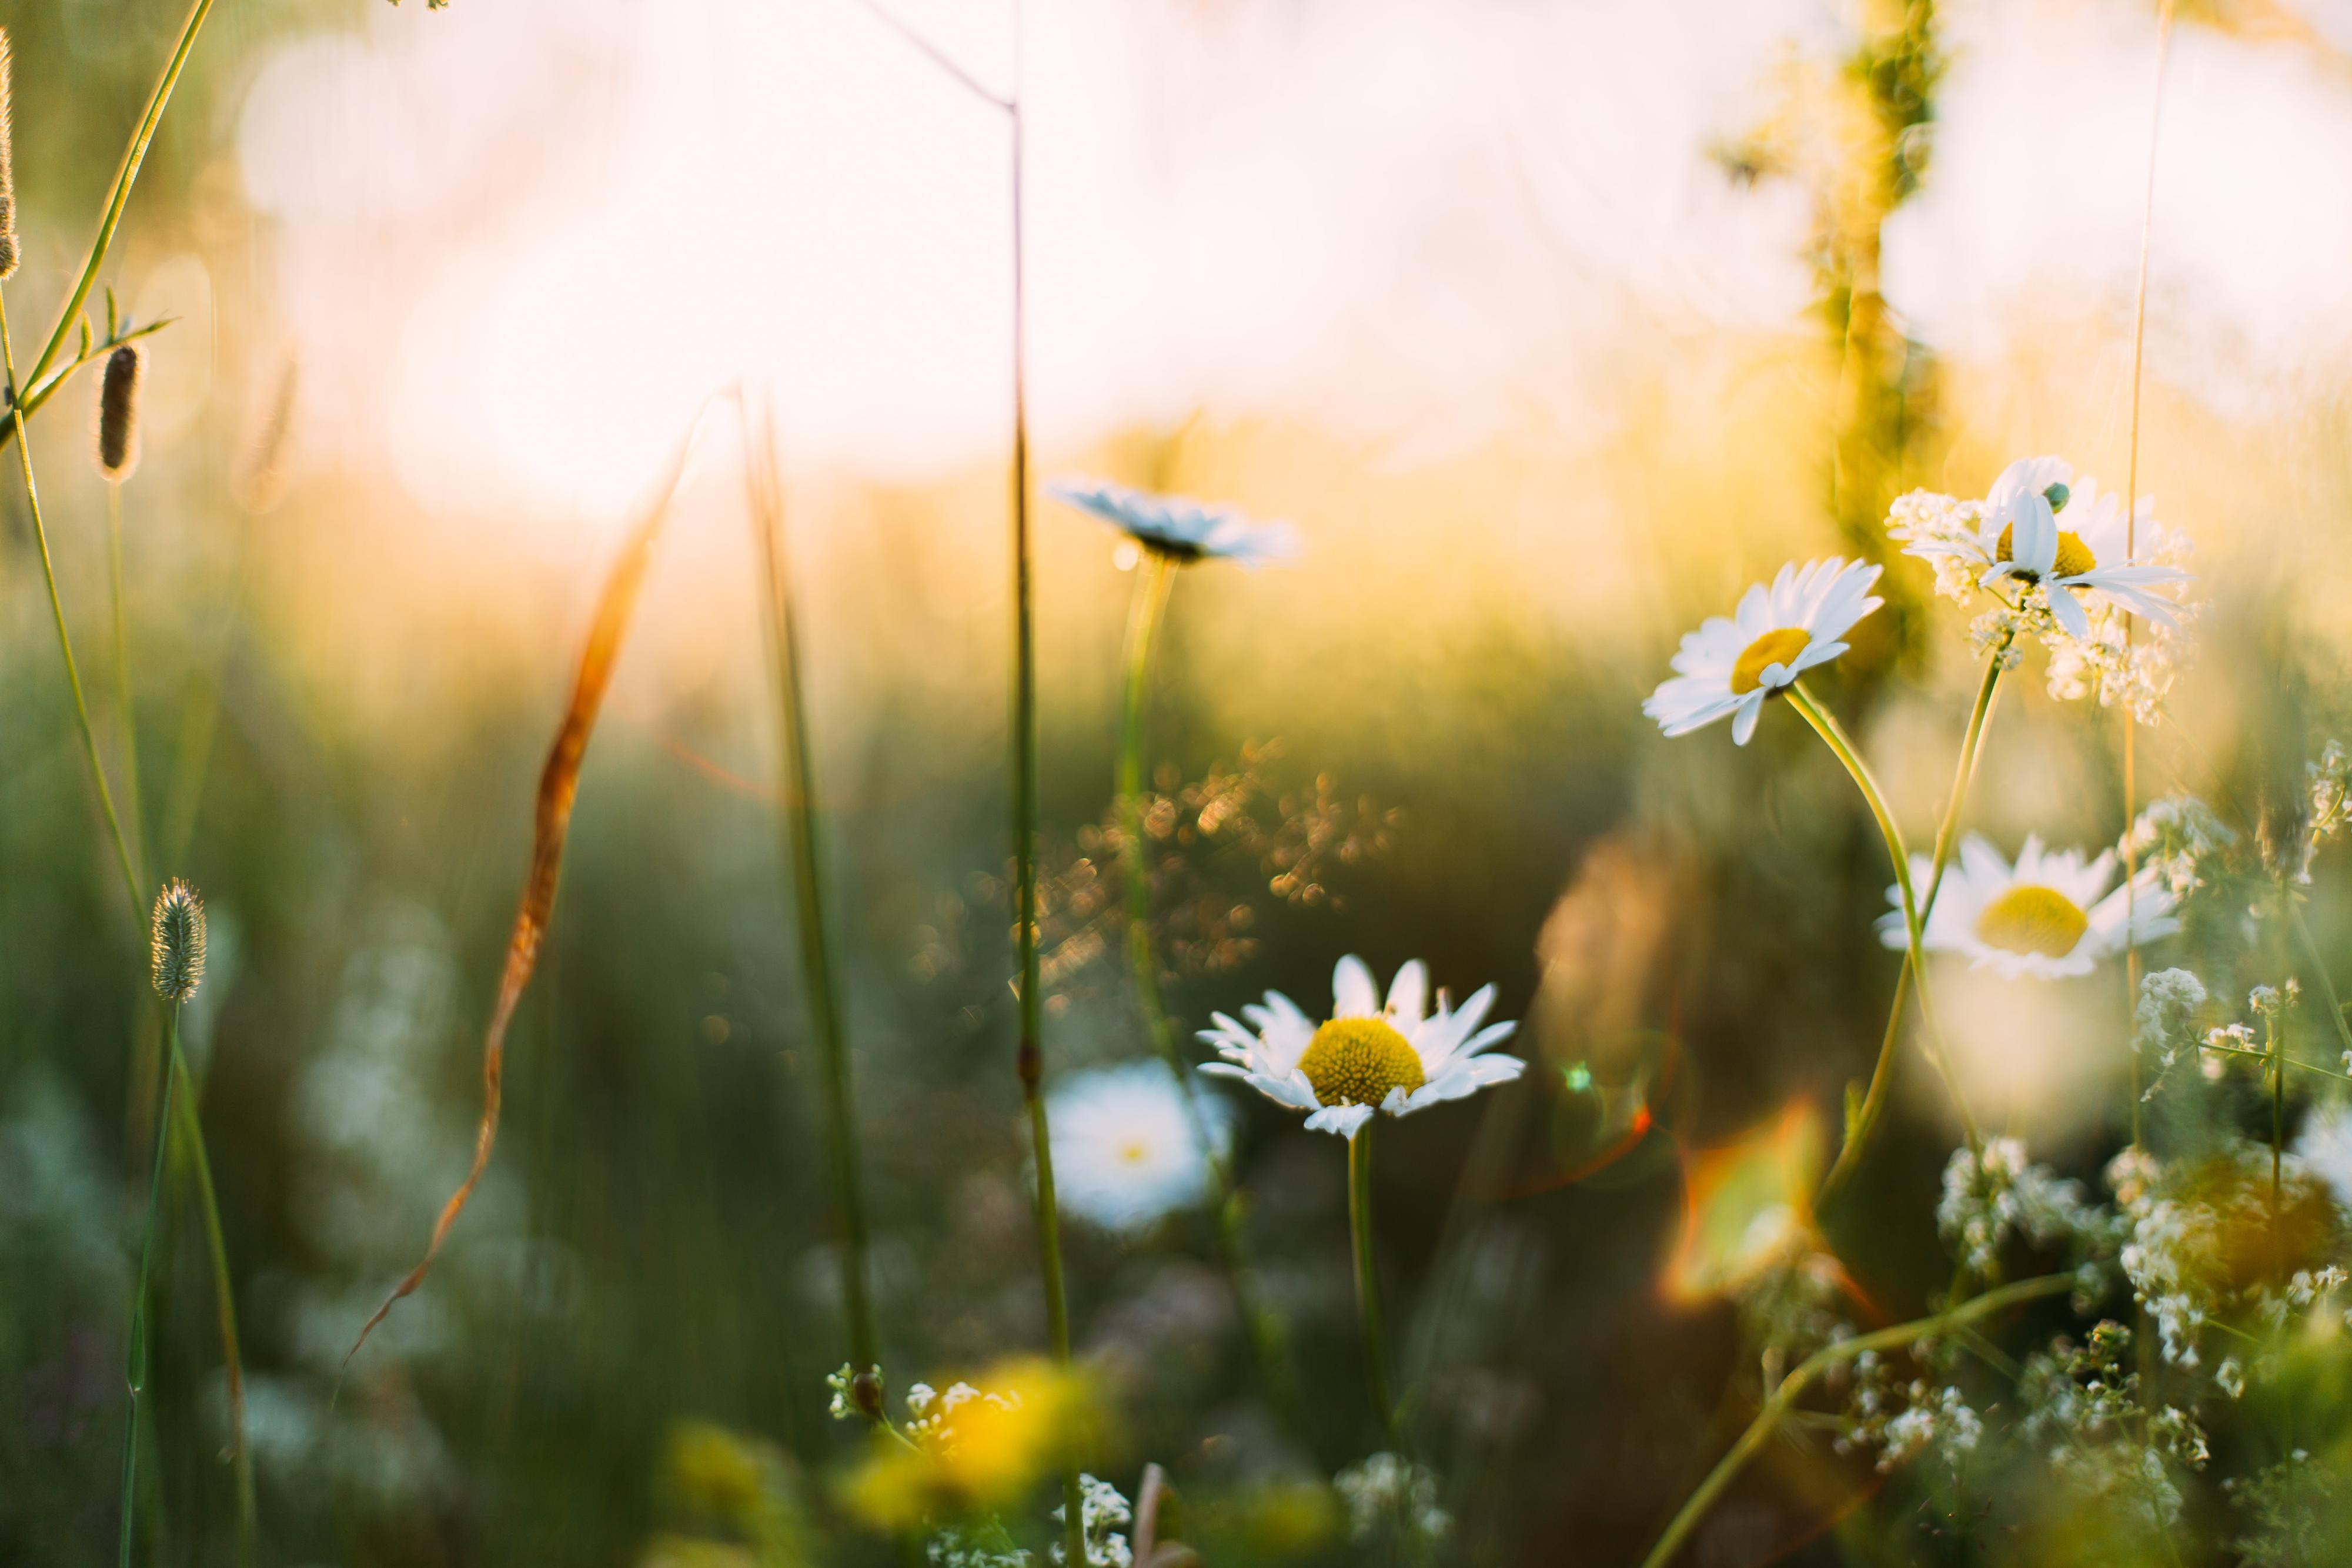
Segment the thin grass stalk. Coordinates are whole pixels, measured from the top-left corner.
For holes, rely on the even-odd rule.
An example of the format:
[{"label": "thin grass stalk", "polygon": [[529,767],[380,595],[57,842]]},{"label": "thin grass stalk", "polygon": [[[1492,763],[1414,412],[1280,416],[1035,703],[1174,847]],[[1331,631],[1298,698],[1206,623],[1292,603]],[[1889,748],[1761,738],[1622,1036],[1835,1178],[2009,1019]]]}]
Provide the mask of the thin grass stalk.
[{"label": "thin grass stalk", "polygon": [[1943,1313],[1895,1325],[1833,1343],[1810,1356],[1776,1386],[1747,1429],[1677,1511],[1641,1564],[1643,1568],[1665,1568],[1711,1505],[1769,1437],[1805,1390],[1829,1370],[1866,1353],[1903,1349],[1924,1339],[1948,1334],[2007,1308],[2072,1291],[2076,1281],[2071,1273],[2039,1277],[1994,1289]]},{"label": "thin grass stalk", "polygon": [[225,1350],[224,1372],[233,1434],[232,1464],[236,1499],[241,1562],[253,1561],[257,1518],[255,1481],[247,1429],[246,1393],[240,1356],[235,1351],[240,1342],[221,1214],[200,1123],[200,1092],[178,1042],[175,1024],[168,1051],[169,1070],[179,1089],[173,1124],[191,1165],[206,1243],[219,1329]]},{"label": "thin grass stalk", "polygon": [[1160,990],[1158,963],[1152,937],[1144,792],[1150,675],[1160,627],[1181,563],[1164,551],[1146,549],[1132,597],[1126,639],[1124,697],[1118,788],[1122,830],[1122,869],[1126,886],[1127,952],[1140,1012],[1151,1044],[1171,1075],[1208,1184],[1208,1201],[1221,1256],[1270,1400],[1286,1423],[1301,1426],[1284,1325],[1256,1290],[1247,1249],[1245,1203],[1230,1164],[1220,1153],[1195,1092],[1195,1074],[1186,1061]]},{"label": "thin grass stalk", "polygon": [[[1922,931],[1931,913],[1956,840],[1958,822],[1979,761],[1981,742],[1997,694],[2007,642],[1990,655],[1963,740],[1946,810],[1937,833],[1928,885],[1919,903],[1918,919]],[[1844,1143],[1816,1198],[1816,1207],[1828,1202],[1851,1177],[1882,1113],[1890,1089],[1894,1061],[1912,986],[1912,967],[1907,958],[1898,976],[1881,1048],[1863,1103],[1852,1118]]]},{"label": "thin grass stalk", "polygon": [[[154,1149],[132,1308],[126,1371],[130,1405],[124,1441],[120,1498],[121,1519],[118,1568],[130,1568],[135,1532],[138,1469],[137,1458],[149,1363],[149,1281],[165,1174],[166,1132],[173,1113],[176,1074],[166,1073],[161,1088],[162,1100],[153,1140]],[[175,1002],[169,1009],[167,1030],[170,1037],[172,1059],[175,1061],[181,1007]]]},{"label": "thin grass stalk", "polygon": [[816,799],[783,513],[772,425],[762,417],[755,433],[748,404],[738,404],[743,418],[752,518],[768,591],[762,607],[772,658],[784,787],[777,813],[793,880],[798,933],[812,1021],[824,1059],[828,1151],[844,1249],[843,1279],[856,1402],[870,1418],[880,1415],[880,1390],[868,1375],[880,1363],[870,1290],[867,1230],[857,1144],[852,1065],[843,1021],[838,975],[826,920],[825,882],[818,845]]},{"label": "thin grass stalk", "polygon": [[1907,957],[1927,1036],[1927,1053],[1945,1082],[1972,1152],[1981,1146],[1977,1126],[1946,1054],[1928,992],[1922,944],[1923,925],[1903,838],[1871,770],[1832,715],[1811,697],[1801,681],[1787,688],[1788,698],[1843,764],[1861,791],[1878,825],[1895,871],[1907,939]]},{"label": "thin grass stalk", "polygon": [[1391,1448],[1399,1445],[1399,1419],[1389,1380],[1383,1322],[1379,1299],[1371,1207],[1371,1138],[1374,1118],[1367,1120],[1349,1140],[1349,1209],[1354,1279],[1365,1350],[1368,1386]]},{"label": "thin grass stalk", "polygon": [[[1014,643],[1013,768],[1019,1010],[1017,1067],[1031,1130],[1037,1180],[1037,1220],[1050,1351],[1055,1364],[1066,1369],[1071,1364],[1070,1334],[1047,1108],[1043,1091],[1042,1011],[1036,870],[1038,741],[1034,597],[1034,555],[1029,496],[1026,382],[1024,195],[1024,131],[1019,89],[1019,14],[1015,7],[1015,87],[1007,105],[1010,135],[1013,433],[1012,458]],[[1073,1462],[1063,1469],[1065,1562],[1076,1565],[1087,1561],[1082,1492],[1077,1468]]]},{"label": "thin grass stalk", "polygon": [[194,0],[173,53],[150,96],[146,109],[120,164],[106,209],[74,288],[62,308],[50,337],[26,376],[27,383],[37,383],[58,356],[89,298],[121,221],[146,154],[213,4],[213,0]]},{"label": "thin grass stalk", "polygon": [[141,887],[148,881],[143,873],[148,846],[142,807],[135,713],[131,672],[122,547],[122,485],[110,480],[107,486],[109,578],[114,648],[114,673],[122,750],[123,803],[128,820],[128,835]]},{"label": "thin grass stalk", "polygon": [[[2159,9],[2156,72],[2149,126],[2148,151],[2135,297],[2126,482],[2124,496],[2127,561],[2136,557],[2137,482],[2142,398],[2145,331],[2156,183],[2158,140],[2161,121],[2162,94],[2169,57],[2175,0],[2163,0]],[[2137,1008],[2140,967],[2137,944],[2130,938],[2136,910],[2137,849],[2129,831],[2137,817],[2136,740],[2137,719],[2127,708],[2124,715],[2123,777],[2125,836],[2123,850],[2126,897],[2126,1007]],[[2130,1062],[2130,1113],[2133,1148],[2142,1147],[2142,1062],[2135,1041]],[[2124,617],[2125,646],[2128,653],[2136,620],[2126,607]]]}]

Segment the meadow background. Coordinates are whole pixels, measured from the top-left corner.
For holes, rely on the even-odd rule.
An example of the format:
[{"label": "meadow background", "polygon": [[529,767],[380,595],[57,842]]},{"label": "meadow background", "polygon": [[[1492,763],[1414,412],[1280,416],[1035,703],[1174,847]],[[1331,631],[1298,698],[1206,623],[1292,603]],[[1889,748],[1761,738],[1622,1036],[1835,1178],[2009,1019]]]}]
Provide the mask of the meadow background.
[{"label": "meadow background", "polygon": [[[851,0],[224,0],[164,124],[106,279],[152,341],[144,463],[124,493],[139,739],[158,866],[203,889],[214,967],[191,1019],[252,1387],[266,1562],[637,1563],[665,1533],[707,1531],[667,1456],[682,1422],[773,1444],[815,1531],[808,1560],[892,1561],[831,1515],[823,1475],[859,1440],[825,1417],[822,1377],[845,1357],[809,1035],[772,796],[776,756],[739,455],[723,427],[698,448],[584,773],[558,915],[517,1029],[490,1178],[425,1285],[341,1378],[352,1338],[464,1171],[478,1096],[479,1034],[528,851],[530,795],[590,603],[626,518],[710,391],[748,376],[772,388],[848,982],[886,1364],[901,1389],[1043,1343],[1007,984],[1007,166],[1002,123]],[[2154,8],[2126,4],[1031,4],[1021,81],[1030,120],[1032,434],[1039,474],[1098,473],[1293,521],[1299,562],[1252,575],[1215,565],[1180,583],[1152,716],[1171,786],[1251,758],[1267,827],[1314,810],[1353,847],[1284,898],[1270,866],[1216,837],[1167,844],[1171,908],[1217,916],[1170,1004],[1186,1027],[1280,988],[1312,1008],[1358,951],[1381,972],[1420,956],[1457,995],[1492,979],[1536,1066],[1520,1083],[1395,1125],[1378,1196],[1391,1317],[1467,1562],[1632,1561],[1741,1417],[1730,1309],[1664,1283],[1693,1154],[1800,1103],[1828,1113],[1873,1059],[1895,971],[1871,924],[1885,863],[1852,789],[1787,717],[1669,747],[1638,711],[1676,636],[1788,557],[1853,551],[1914,484],[1979,494],[2010,457],[2053,451],[2123,481]],[[2313,737],[2344,732],[2352,583],[2352,9],[2332,0],[2184,5],[2165,90],[2138,487],[2195,543],[2209,607],[2172,712],[2140,754],[2143,798],[2189,786],[2222,800],[2296,788]],[[19,490],[0,500],[0,1559],[71,1563],[112,1542],[154,1021],[79,750]],[[1377,1443],[1357,1365],[1342,1158],[1272,1106],[1236,1095],[1255,1246],[1305,1354],[1313,1444],[1266,1414],[1203,1225],[1069,1231],[1080,1352],[1118,1412],[1096,1469],[1169,1466],[1212,1563],[1349,1561],[1320,1479]],[[9,301],[20,345],[68,286],[98,195],[180,17],[152,0],[23,0],[8,16],[25,239]],[[1109,797],[1128,577],[1097,523],[1038,510],[1045,843],[1055,890],[1081,895]],[[2091,1170],[2124,1110],[2121,977],[2016,989],[1955,983],[1944,1006],[1987,1117]],[[1916,841],[1931,835],[1976,674],[1927,572],[1899,559],[1896,612],[1827,682]],[[2031,831],[2085,844],[2124,821],[2117,716],[2005,692],[1975,823],[2007,845]],[[179,1216],[158,1353],[167,1562],[228,1563],[220,1387],[193,1221]],[[1819,1448],[1778,1448],[1700,1538],[1707,1563],[1909,1561],[1918,1543],[1831,1526],[1862,1480]],[[110,690],[102,493],[78,384],[32,429],[58,572],[93,687]],[[1888,1302],[1917,1302],[1944,1266],[1928,1213],[1952,1133],[1925,1083],[1885,1145],[1866,1274]],[[1116,954],[1088,959],[1083,907],[1049,927],[1048,1074],[1147,1049]],[[1013,79],[1008,16],[910,0],[900,12],[987,82]],[[2314,919],[2332,952],[2352,920],[2323,887]]]}]

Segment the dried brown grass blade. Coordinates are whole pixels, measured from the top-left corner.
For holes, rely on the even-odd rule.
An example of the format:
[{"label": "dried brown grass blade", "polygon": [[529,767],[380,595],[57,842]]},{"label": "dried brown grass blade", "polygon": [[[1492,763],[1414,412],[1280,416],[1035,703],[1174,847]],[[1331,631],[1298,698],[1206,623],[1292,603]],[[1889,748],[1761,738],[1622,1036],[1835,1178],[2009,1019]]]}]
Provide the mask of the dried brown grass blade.
[{"label": "dried brown grass blade", "polygon": [[425,1255],[369,1319],[343,1360],[347,1364],[397,1301],[420,1287],[487,1167],[496,1140],[501,1103],[504,1044],[509,1023],[533,973],[554,903],[581,767],[657,539],[668,515],[692,444],[690,431],[607,574],[579,660],[571,695],[541,775],[535,799],[532,854],[484,1044],[483,1103],[471,1168],[439,1212]]}]

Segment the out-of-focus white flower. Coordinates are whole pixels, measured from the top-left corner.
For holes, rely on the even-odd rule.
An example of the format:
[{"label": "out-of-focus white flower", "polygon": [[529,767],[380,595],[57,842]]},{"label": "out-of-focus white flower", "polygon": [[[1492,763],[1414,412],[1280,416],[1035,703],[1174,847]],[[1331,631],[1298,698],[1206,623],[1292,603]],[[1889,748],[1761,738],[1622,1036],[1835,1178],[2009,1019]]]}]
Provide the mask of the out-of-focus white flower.
[{"label": "out-of-focus white flower", "polygon": [[[1057,1199],[1063,1207],[1109,1229],[1134,1230],[1147,1227],[1171,1212],[1199,1204],[1207,1194],[1208,1176],[1181,1090],[1165,1067],[1156,1061],[1139,1061],[1071,1074],[1055,1089],[1048,1104]],[[1217,1159],[1230,1148],[1234,1113],[1228,1101],[1195,1084],[1190,1090]]]},{"label": "out-of-focus white flower", "polygon": [[[1081,1519],[1087,1555],[1087,1568],[1131,1568],[1134,1555],[1126,1536],[1117,1531],[1132,1521],[1132,1505],[1113,1485],[1090,1475],[1081,1474]],[[1063,1548],[1057,1544],[1048,1547],[1049,1561],[1057,1564],[1064,1561]],[[1057,1522],[1066,1521],[1066,1506],[1055,1508],[1052,1516]]]},{"label": "out-of-focus white flower", "polygon": [[[2178,930],[2171,898],[2153,866],[2142,869],[2132,885],[2106,892],[2115,876],[2116,856],[2108,851],[2086,862],[2081,851],[2048,852],[2030,835],[2012,867],[1982,836],[1970,834],[1948,867],[1922,935],[1926,949],[1966,954],[1979,967],[1990,967],[2005,977],[2062,978],[2090,974],[2099,960]],[[1888,896],[1895,910],[1879,920],[1882,938],[1890,948],[1906,946],[1899,887],[1889,887]],[[1914,884],[1923,886],[1932,875],[1931,857],[1913,855]]]},{"label": "out-of-focus white flower", "polygon": [[1515,1022],[1480,1026],[1496,1000],[1495,988],[1482,987],[1455,1009],[1441,989],[1431,1012],[1426,966],[1415,959],[1398,970],[1383,1005],[1372,973],[1360,958],[1349,955],[1335,967],[1333,1016],[1318,1026],[1281,992],[1266,992],[1264,1005],[1243,1008],[1246,1025],[1223,1013],[1213,1014],[1215,1027],[1199,1033],[1225,1058],[1200,1071],[1240,1079],[1278,1103],[1307,1113],[1307,1127],[1351,1138],[1377,1111],[1401,1116],[1517,1078],[1528,1065],[1517,1057],[1484,1054],[1516,1031]]},{"label": "out-of-focus white flower", "polygon": [[1206,559],[1228,559],[1248,568],[1291,559],[1299,552],[1295,533],[1286,523],[1255,523],[1236,508],[1202,503],[1184,497],[1153,494],[1092,478],[1074,477],[1048,484],[1047,494],[1123,531],[1141,547],[1185,562]]},{"label": "out-of-focus white flower", "polygon": [[1753,733],[1767,698],[1794,683],[1805,671],[1827,663],[1847,650],[1843,639],[1854,624],[1884,602],[1868,592],[1880,575],[1880,567],[1832,558],[1799,566],[1785,565],[1769,584],[1753,584],[1741,599],[1732,617],[1712,617],[1684,638],[1670,665],[1678,674],[1659,685],[1643,706],[1668,737],[1682,736],[1727,716],[1733,717],[1734,742],[1744,746]]},{"label": "out-of-focus white flower", "polygon": [[2207,883],[2215,862],[2235,844],[2237,834],[2200,800],[2188,794],[2155,800],[2138,815],[2123,841],[2122,849],[2143,863],[2158,868],[2160,879],[2177,901]]},{"label": "out-of-focus white flower", "polygon": [[1381,1452],[1342,1471],[1333,1479],[1349,1515],[1351,1541],[1363,1545],[1401,1522],[1406,1531],[1425,1542],[1438,1542],[1452,1530],[1452,1516],[1440,1505],[1437,1479],[1431,1470],[1393,1453]]},{"label": "out-of-focus white flower", "polygon": [[2327,1186],[2339,1207],[2352,1214],[2352,1103],[2340,1101],[2314,1108],[2293,1145],[2294,1153]]}]

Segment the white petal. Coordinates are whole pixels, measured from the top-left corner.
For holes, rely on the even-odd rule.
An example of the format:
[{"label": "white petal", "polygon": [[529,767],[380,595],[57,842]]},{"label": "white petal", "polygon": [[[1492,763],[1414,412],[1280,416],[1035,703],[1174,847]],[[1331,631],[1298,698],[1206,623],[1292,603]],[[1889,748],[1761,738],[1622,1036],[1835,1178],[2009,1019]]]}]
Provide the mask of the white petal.
[{"label": "white petal", "polygon": [[1748,744],[1755,730],[1760,717],[1766,693],[1760,688],[1748,695],[1738,711],[1733,727],[1733,737],[1736,744],[1743,747]]},{"label": "white petal", "polygon": [[1428,988],[1428,975],[1426,965],[1415,958],[1401,967],[1392,981],[1387,998],[1386,1010],[1391,1019],[1418,1024],[1425,1016]]},{"label": "white petal", "polygon": [[1375,1017],[1381,1013],[1381,1002],[1376,981],[1369,967],[1359,956],[1349,955],[1343,957],[1334,968],[1334,1018]]},{"label": "white petal", "polygon": [[1375,1113],[1372,1107],[1359,1105],[1341,1105],[1323,1108],[1308,1117],[1305,1124],[1307,1130],[1330,1133],[1350,1139]]}]

